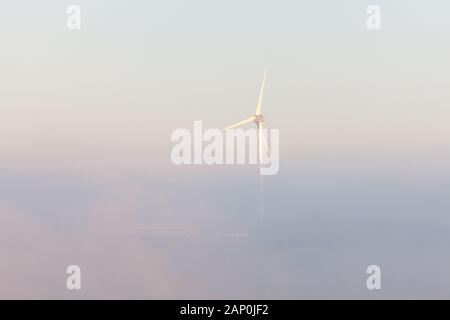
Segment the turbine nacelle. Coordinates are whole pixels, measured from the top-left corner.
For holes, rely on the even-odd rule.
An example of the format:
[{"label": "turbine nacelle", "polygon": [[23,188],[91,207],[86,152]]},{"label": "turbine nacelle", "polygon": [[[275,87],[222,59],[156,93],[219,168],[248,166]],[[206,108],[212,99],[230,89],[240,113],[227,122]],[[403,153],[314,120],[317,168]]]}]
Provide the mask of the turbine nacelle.
[{"label": "turbine nacelle", "polygon": [[263,115],[255,115],[254,122],[258,124],[259,123],[263,123],[265,120]]}]

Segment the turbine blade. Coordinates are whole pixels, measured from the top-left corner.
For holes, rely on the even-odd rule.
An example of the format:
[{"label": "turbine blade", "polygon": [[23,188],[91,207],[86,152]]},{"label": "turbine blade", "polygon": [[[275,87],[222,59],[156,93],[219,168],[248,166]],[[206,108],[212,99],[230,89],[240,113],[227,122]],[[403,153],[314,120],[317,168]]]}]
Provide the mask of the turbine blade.
[{"label": "turbine blade", "polygon": [[[270,151],[267,144],[266,137],[262,134],[262,138],[265,149],[268,155],[270,156]],[[262,130],[262,133],[264,132]]]},{"label": "turbine blade", "polygon": [[242,125],[245,124],[249,123],[255,120],[255,116],[251,116],[251,117],[245,119],[235,124],[229,126],[225,128],[225,130],[234,128]]},{"label": "turbine blade", "polygon": [[259,97],[257,105],[255,114],[257,115],[261,115],[262,113],[262,102],[264,90],[267,73],[267,70],[265,70],[261,86]]},{"label": "turbine blade", "polygon": [[261,164],[262,163],[263,155],[263,130],[262,132],[263,127],[261,122],[258,122],[258,147],[259,161],[257,161]]},{"label": "turbine blade", "polygon": [[267,156],[268,154],[270,157],[270,151],[268,147],[266,139],[264,135],[263,127],[263,123],[259,122],[258,125],[258,144],[259,154],[260,158],[258,159],[263,159],[263,145]]}]

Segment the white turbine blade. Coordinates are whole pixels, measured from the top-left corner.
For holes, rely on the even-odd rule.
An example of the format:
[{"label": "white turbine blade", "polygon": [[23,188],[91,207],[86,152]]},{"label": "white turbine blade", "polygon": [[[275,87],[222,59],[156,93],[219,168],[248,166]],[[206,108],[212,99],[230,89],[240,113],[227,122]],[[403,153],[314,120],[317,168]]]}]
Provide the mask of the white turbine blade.
[{"label": "white turbine blade", "polygon": [[258,146],[260,163],[262,158],[263,160],[263,145],[266,153],[266,156],[271,154],[270,153],[267,143],[267,142],[264,135],[263,127],[263,123],[259,122],[258,125]]},{"label": "white turbine blade", "polygon": [[263,142],[263,133],[262,128],[263,130],[262,123],[260,122],[258,122],[258,145],[259,161],[257,162],[261,163],[263,158],[263,148],[262,150]]},{"label": "white turbine blade", "polygon": [[265,69],[261,86],[260,93],[257,105],[255,114],[257,115],[261,115],[262,113],[262,109],[261,111],[262,105],[262,101],[264,90],[267,73],[267,72]]},{"label": "white turbine blade", "polygon": [[269,156],[270,156],[270,151],[267,144],[266,138],[263,133],[263,125],[261,122],[261,130],[262,140],[266,151]]},{"label": "white turbine blade", "polygon": [[237,123],[232,125],[225,128],[225,130],[234,128],[242,125],[245,124],[249,123],[255,120],[255,116],[251,116],[251,117],[245,119]]}]

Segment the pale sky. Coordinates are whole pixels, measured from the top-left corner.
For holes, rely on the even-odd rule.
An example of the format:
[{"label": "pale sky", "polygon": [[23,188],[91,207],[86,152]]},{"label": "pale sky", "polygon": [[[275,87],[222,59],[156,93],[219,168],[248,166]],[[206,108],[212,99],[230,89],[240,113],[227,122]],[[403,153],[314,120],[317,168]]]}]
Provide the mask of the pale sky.
[{"label": "pale sky", "polygon": [[[2,5],[0,12],[0,240],[0,297],[51,298],[364,298],[450,298],[449,257],[450,125],[449,57],[450,3],[444,0],[420,1],[311,1],[111,0],[41,1],[19,0]],[[255,167],[176,167],[170,162],[171,132],[178,128],[192,129],[194,120],[201,120],[206,127],[222,128],[254,113],[262,73],[267,66],[268,75],[263,107],[268,127],[280,129],[280,174],[263,179],[265,220],[257,221],[259,179]],[[86,274],[84,289],[75,295],[65,289],[65,265],[79,263]],[[379,264],[383,271],[383,290],[371,293],[364,287],[368,264]],[[82,9],[82,29],[70,32],[66,29],[66,6],[77,3]],[[381,30],[371,31],[366,28],[366,8],[373,3],[381,7]],[[163,231],[159,236],[143,235],[141,230],[150,226]],[[231,233],[248,234],[240,239],[222,236]]]}]

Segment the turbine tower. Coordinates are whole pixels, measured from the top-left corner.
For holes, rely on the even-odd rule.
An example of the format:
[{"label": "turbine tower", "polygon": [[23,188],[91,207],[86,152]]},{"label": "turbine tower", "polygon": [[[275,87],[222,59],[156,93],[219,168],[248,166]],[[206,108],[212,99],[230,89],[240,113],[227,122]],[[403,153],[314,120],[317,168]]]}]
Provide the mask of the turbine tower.
[{"label": "turbine tower", "polygon": [[265,70],[261,86],[259,97],[257,104],[255,113],[254,115],[243,120],[235,124],[229,126],[225,128],[225,130],[232,129],[243,125],[249,123],[253,122],[256,124],[258,131],[258,141],[259,161],[260,165],[262,163],[263,149],[263,145],[266,152],[269,153],[269,151],[266,140],[264,136],[263,129],[264,117],[262,114],[262,101],[267,74],[267,70]]}]

